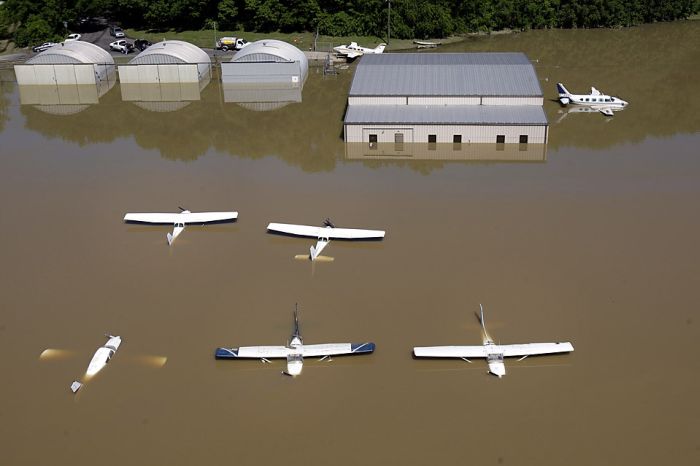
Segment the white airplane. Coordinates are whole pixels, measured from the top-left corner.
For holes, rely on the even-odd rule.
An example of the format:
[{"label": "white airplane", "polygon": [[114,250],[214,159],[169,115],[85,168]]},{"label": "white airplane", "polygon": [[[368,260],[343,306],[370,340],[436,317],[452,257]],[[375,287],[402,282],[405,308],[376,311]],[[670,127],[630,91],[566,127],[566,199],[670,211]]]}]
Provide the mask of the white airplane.
[{"label": "white airplane", "polygon": [[253,346],[233,348],[217,348],[215,354],[216,359],[259,359],[264,363],[270,363],[269,359],[280,358],[287,358],[287,369],[282,373],[294,377],[301,374],[303,366],[303,357],[321,357],[320,361],[331,358],[336,355],[353,355],[371,353],[375,350],[375,344],[370,342],[362,343],[339,343],[304,345],[300,332],[296,309],[294,315],[294,329],[287,346]]},{"label": "white airplane", "polygon": [[[106,343],[97,349],[89,363],[86,371],[82,378],[82,382],[77,380],[73,381],[70,387],[73,393],[77,393],[83,385],[104,368],[120,347],[122,340],[120,336],[107,335],[105,335],[108,339]],[[61,358],[72,355],[75,351],[60,349],[48,348],[43,351],[38,359],[43,360]],[[142,355],[135,358],[137,362],[155,367],[162,367],[167,361],[167,357],[151,355]]]},{"label": "white airplane", "polygon": [[566,89],[562,83],[557,83],[557,88],[559,95],[559,100],[562,105],[574,104],[587,106],[592,108],[607,116],[613,116],[613,112],[624,109],[629,103],[617,97],[602,94],[601,92],[594,87],[591,88],[591,93],[587,95],[582,95],[572,94]]},{"label": "white airplane", "polygon": [[[308,256],[304,255],[297,256],[297,258],[308,258],[313,261],[322,256],[318,256],[329,243],[331,239],[357,240],[364,239],[382,239],[385,235],[385,231],[377,230],[352,229],[346,228],[337,228],[329,219],[325,219],[323,227],[289,224],[275,223],[271,223],[266,227],[270,231],[297,236],[312,237],[316,237],[317,241],[316,245],[310,247],[310,252]],[[326,258],[331,260],[333,258]]]},{"label": "white airplane", "polygon": [[359,46],[356,42],[351,42],[350,45],[341,45],[333,48],[337,55],[344,56],[351,59],[361,56],[364,54],[379,54],[383,52],[387,44],[381,43],[375,48],[368,48]]},{"label": "white airplane", "polygon": [[[114,355],[118,349],[121,343],[121,336],[105,335],[109,338],[105,345],[99,347],[93,356],[90,362],[83,378],[84,382],[90,379],[106,366],[109,361]],[[40,354],[40,359],[50,358],[58,355],[68,353],[64,350],[50,349],[46,349]],[[72,382],[70,387],[72,392],[75,393],[85,384],[76,380]]]},{"label": "white airplane", "polygon": [[166,235],[169,246],[180,234],[185,228],[185,224],[202,224],[216,222],[224,222],[237,220],[238,212],[233,211],[229,212],[206,212],[194,213],[180,207],[181,213],[127,213],[124,217],[124,222],[138,223],[161,224],[173,224],[173,232]]},{"label": "white airplane", "polygon": [[483,345],[477,346],[448,346],[414,347],[413,352],[416,357],[439,358],[459,358],[471,363],[468,358],[486,358],[489,368],[489,372],[501,378],[505,373],[504,357],[518,357],[522,360],[529,356],[569,352],[575,351],[572,344],[568,342],[515,344],[501,345],[495,343],[486,331],[483,313],[483,308],[480,304],[481,312],[479,319],[483,332]]}]

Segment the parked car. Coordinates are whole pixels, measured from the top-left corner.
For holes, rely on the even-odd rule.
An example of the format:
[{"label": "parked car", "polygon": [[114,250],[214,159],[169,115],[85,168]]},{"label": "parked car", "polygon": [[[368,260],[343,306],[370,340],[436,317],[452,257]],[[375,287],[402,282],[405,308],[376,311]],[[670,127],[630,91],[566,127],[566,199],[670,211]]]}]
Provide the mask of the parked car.
[{"label": "parked car", "polygon": [[76,41],[81,39],[81,34],[75,33],[68,35],[64,42]]},{"label": "parked car", "polygon": [[110,35],[116,38],[122,38],[126,37],[124,32],[122,28],[117,26],[110,26]]},{"label": "parked car", "polygon": [[141,52],[153,44],[149,41],[145,39],[136,39],[134,42],[134,48],[138,49]]},{"label": "parked car", "polygon": [[133,51],[134,47],[133,44],[123,39],[112,42],[109,44],[110,50],[118,51],[124,54],[127,54]]},{"label": "parked car", "polygon": [[239,50],[248,45],[249,43],[245,39],[234,37],[223,37],[216,41],[216,48],[224,51],[233,50]]},{"label": "parked car", "polygon": [[50,48],[56,45],[57,45],[57,43],[49,42],[45,42],[45,43],[33,47],[32,50],[35,52],[41,52]]}]

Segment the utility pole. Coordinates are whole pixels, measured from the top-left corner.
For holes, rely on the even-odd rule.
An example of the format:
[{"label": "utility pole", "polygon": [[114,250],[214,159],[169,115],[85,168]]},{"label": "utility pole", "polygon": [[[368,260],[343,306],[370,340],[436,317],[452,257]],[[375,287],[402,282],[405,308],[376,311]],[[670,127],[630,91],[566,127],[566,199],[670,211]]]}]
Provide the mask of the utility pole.
[{"label": "utility pole", "polygon": [[387,45],[389,44],[391,35],[391,0],[388,0],[388,25],[387,23],[388,28],[388,32]]}]

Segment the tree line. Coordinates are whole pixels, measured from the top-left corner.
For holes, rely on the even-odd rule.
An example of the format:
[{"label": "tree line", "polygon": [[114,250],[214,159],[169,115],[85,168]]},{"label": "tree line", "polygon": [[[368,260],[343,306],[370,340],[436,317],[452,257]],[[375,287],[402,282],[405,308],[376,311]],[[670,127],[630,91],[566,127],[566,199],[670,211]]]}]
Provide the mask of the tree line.
[{"label": "tree line", "polygon": [[[149,30],[189,30],[210,29],[215,25],[221,30],[241,30],[259,32],[291,32],[314,31],[331,36],[374,36],[386,39],[389,19],[388,0],[43,0],[6,0],[0,7],[0,37],[11,35],[19,46],[60,38],[68,31],[85,24],[87,18],[102,17],[126,27]],[[391,0],[391,38],[440,38],[459,33],[511,29],[619,27],[659,21],[669,21],[686,18],[699,12],[700,0]]]}]

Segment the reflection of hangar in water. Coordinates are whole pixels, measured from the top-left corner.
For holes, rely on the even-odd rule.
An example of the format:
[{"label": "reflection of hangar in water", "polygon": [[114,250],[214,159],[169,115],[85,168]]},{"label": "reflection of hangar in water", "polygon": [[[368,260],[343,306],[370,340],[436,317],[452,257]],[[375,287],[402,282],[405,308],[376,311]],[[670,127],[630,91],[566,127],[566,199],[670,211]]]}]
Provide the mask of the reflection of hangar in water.
[{"label": "reflection of hangar in water", "polygon": [[122,101],[132,102],[136,105],[147,110],[155,112],[169,112],[179,110],[187,106],[194,101],[199,101],[201,98],[200,83],[168,83],[140,84],[134,83],[128,84],[122,83],[120,85]]},{"label": "reflection of hangar in water", "polygon": [[454,161],[497,162],[546,162],[546,144],[500,144],[478,143],[467,144],[461,143],[442,143],[438,144],[424,143],[379,143],[371,147],[365,143],[345,143],[347,160],[375,160],[392,161],[421,160]]},{"label": "reflection of hangar in water", "polygon": [[115,68],[113,59],[110,54],[101,48],[91,43],[80,41],[72,41],[58,44],[42,52],[28,60],[25,64],[14,65],[18,85],[61,86],[71,86],[96,85],[102,82],[113,82]]},{"label": "reflection of hangar in water", "polygon": [[223,84],[224,101],[228,103],[237,103],[242,107],[254,111],[269,111],[278,109],[295,102],[301,102],[302,98],[301,88],[295,88],[291,89],[285,88],[280,89],[267,86],[254,87],[231,84]]},{"label": "reflection of hangar in water", "polygon": [[230,62],[221,63],[222,83],[226,85],[243,85],[268,86],[279,89],[302,89],[308,74],[308,60],[301,50],[291,44],[277,40],[261,40],[248,45],[236,53]]},{"label": "reflection of hangar in water", "polygon": [[344,124],[345,141],[349,143],[366,143],[371,149],[381,143],[403,144],[480,143],[502,144],[515,143],[547,143],[547,119],[543,109],[543,94],[533,67],[523,53],[454,53],[408,54],[369,54],[362,57],[357,67],[350,90]]},{"label": "reflection of hangar in water", "polygon": [[68,115],[78,113],[88,108],[90,105],[99,103],[99,98],[102,96],[114,86],[115,80],[99,82],[95,85],[18,85],[21,105],[33,105],[38,109],[46,113],[61,115]]},{"label": "reflection of hangar in water", "polygon": [[120,84],[164,84],[187,83],[198,83],[200,91],[208,84],[211,78],[211,60],[206,52],[192,44],[176,40],[167,40],[152,45],[135,57],[127,64],[118,66]]}]

